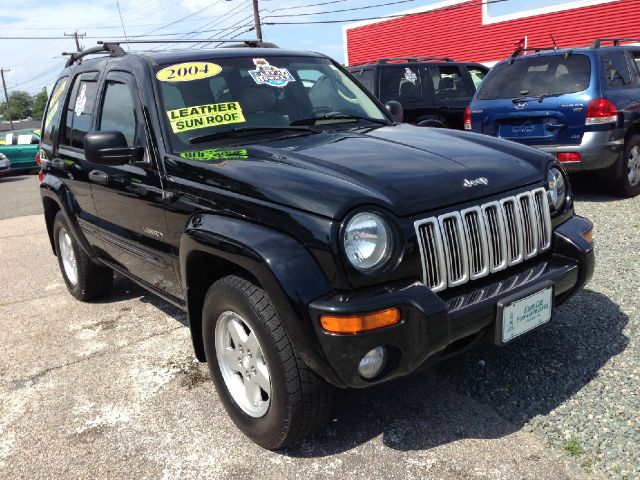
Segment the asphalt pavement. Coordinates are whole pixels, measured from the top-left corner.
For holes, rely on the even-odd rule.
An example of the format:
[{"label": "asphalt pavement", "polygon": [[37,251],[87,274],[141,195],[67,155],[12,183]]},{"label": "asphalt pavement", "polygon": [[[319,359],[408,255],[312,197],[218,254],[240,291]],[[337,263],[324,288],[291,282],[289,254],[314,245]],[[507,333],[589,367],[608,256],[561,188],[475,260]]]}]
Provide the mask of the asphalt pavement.
[{"label": "asphalt pavement", "polygon": [[38,214],[42,212],[42,204],[39,197],[38,190],[39,181],[37,174],[25,174],[23,175],[13,175],[5,177],[0,177],[0,220],[22,216]]},{"label": "asphalt pavement", "polygon": [[[296,446],[279,452],[264,451],[245,438],[227,417],[205,367],[194,360],[186,315],[123,278],[117,278],[111,297],[102,302],[80,303],[67,294],[48,241],[33,177],[0,185],[0,204],[7,204],[8,187],[32,192],[23,201],[36,206],[38,215],[5,218],[13,207],[0,207],[0,252],[0,478],[137,478],[200,478],[235,479],[328,478],[516,479],[633,478],[639,449],[637,372],[639,320],[637,296],[640,289],[638,223],[623,221],[640,208],[640,199],[620,201],[600,193],[581,195],[577,210],[595,220],[600,261],[590,288],[559,308],[552,322],[505,349],[483,348],[446,362],[422,374],[371,389],[340,392],[330,424]],[[613,419],[625,424],[631,435],[615,449],[607,441],[620,437]],[[602,450],[615,452],[615,458],[598,457]],[[594,335],[585,330],[601,324]],[[599,443],[589,442],[595,430]],[[613,229],[609,222],[622,222]]]}]

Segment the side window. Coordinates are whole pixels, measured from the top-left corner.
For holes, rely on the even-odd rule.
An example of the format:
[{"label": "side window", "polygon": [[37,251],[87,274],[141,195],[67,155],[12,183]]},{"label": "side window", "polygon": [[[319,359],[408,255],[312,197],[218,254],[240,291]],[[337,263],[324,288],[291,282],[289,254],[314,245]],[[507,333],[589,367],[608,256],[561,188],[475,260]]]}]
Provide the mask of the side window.
[{"label": "side window", "polygon": [[[81,149],[84,149],[84,136],[90,131],[93,117],[93,109],[96,97],[97,82],[94,80],[85,80],[85,74],[76,77],[71,93],[71,95],[66,113],[65,127],[62,144]],[[90,74],[91,78],[95,77],[95,74]]]},{"label": "side window", "polygon": [[631,84],[631,79],[625,56],[623,52],[606,53],[603,58],[604,62],[604,70],[607,83],[609,87],[623,87]]},{"label": "side window", "polygon": [[473,67],[469,66],[467,69],[470,75],[475,88],[477,90],[484,79],[484,78],[488,72],[488,70],[477,67]]},{"label": "side window", "polygon": [[383,102],[394,100],[402,102],[420,100],[420,80],[418,67],[403,67],[383,68],[381,72],[380,97]]},{"label": "side window", "polygon": [[129,146],[145,144],[145,138],[143,126],[139,113],[132,88],[125,83],[115,80],[107,80],[105,86],[104,94],[98,130],[104,131],[108,130],[122,132],[126,139]]},{"label": "side window", "polygon": [[437,66],[432,71],[432,79],[435,91],[435,96],[439,99],[451,99],[468,98],[473,96],[473,92],[471,92],[465,83],[459,67],[455,66]]},{"label": "side window", "polygon": [[636,66],[638,70],[638,74],[640,77],[640,51],[633,51],[629,52],[631,53],[634,63]]},{"label": "side window", "polygon": [[374,88],[375,70],[371,69],[367,69],[360,72],[359,80],[363,85],[368,90],[373,93],[374,92]]},{"label": "side window", "polygon": [[69,81],[68,77],[63,77],[57,81],[50,97],[44,117],[44,128],[42,132],[42,139],[44,143],[51,145],[53,144],[60,127],[59,125],[65,98]]}]

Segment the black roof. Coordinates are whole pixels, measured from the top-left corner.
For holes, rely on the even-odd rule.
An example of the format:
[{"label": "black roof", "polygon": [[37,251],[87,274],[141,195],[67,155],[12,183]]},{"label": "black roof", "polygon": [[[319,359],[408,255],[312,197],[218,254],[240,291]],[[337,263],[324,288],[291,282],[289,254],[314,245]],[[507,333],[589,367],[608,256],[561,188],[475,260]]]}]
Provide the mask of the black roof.
[{"label": "black roof", "polygon": [[170,50],[160,51],[152,51],[132,52],[127,55],[138,56],[151,59],[157,63],[177,63],[182,61],[218,58],[228,58],[247,57],[258,58],[266,56],[272,57],[277,56],[301,56],[325,58],[326,56],[322,54],[313,52],[293,50],[288,50],[277,48],[225,48]]}]

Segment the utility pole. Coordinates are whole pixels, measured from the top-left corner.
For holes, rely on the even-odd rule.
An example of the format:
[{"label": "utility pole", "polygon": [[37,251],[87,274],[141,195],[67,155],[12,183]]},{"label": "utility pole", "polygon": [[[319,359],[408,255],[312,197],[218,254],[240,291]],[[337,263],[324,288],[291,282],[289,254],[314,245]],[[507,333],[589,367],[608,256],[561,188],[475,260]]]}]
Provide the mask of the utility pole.
[{"label": "utility pole", "polygon": [[260,16],[259,11],[258,0],[253,0],[253,4],[254,18],[255,28],[258,40],[261,42],[263,41],[261,25]]},{"label": "utility pole", "polygon": [[79,52],[81,51],[81,47],[79,42],[79,38],[83,38],[86,36],[86,32],[81,34],[79,34],[77,30],[74,33],[70,34],[64,33],[64,36],[71,37],[73,37],[75,41],[77,50]]},{"label": "utility pole", "polygon": [[9,72],[11,70],[9,69],[0,68],[0,75],[2,79],[2,82],[6,100],[7,106],[7,114],[9,119],[10,125],[11,130],[13,130],[13,124],[11,114],[10,101],[9,96],[7,90],[4,74],[5,72]]}]

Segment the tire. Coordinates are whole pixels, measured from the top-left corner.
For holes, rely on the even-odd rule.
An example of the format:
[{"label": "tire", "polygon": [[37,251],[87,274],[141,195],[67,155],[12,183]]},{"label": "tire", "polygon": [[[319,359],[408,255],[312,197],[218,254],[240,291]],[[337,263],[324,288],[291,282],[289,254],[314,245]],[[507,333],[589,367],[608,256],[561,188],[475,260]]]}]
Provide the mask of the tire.
[{"label": "tire", "polygon": [[623,155],[620,159],[622,163],[621,174],[615,182],[614,186],[616,193],[625,197],[633,197],[640,194],[640,134],[634,134],[625,143],[625,149]]},{"label": "tire", "polygon": [[77,299],[83,301],[95,300],[104,297],[110,292],[113,282],[113,272],[110,268],[96,264],[89,258],[70,233],[70,229],[63,214],[59,211],[56,215],[53,228],[54,241],[56,254],[62,275],[69,293]]},{"label": "tire", "polygon": [[[277,449],[296,442],[325,423],[330,412],[333,395],[333,388],[309,369],[299,356],[290,341],[266,292],[246,279],[235,276],[228,276],[212,284],[204,300],[202,323],[204,346],[209,369],[218,394],[227,412],[238,428],[255,443],[266,449]],[[252,402],[249,397],[257,398],[255,384],[266,386],[270,391],[260,387],[258,401]],[[232,336],[239,334],[237,345]],[[242,330],[246,337],[242,339]]]}]

